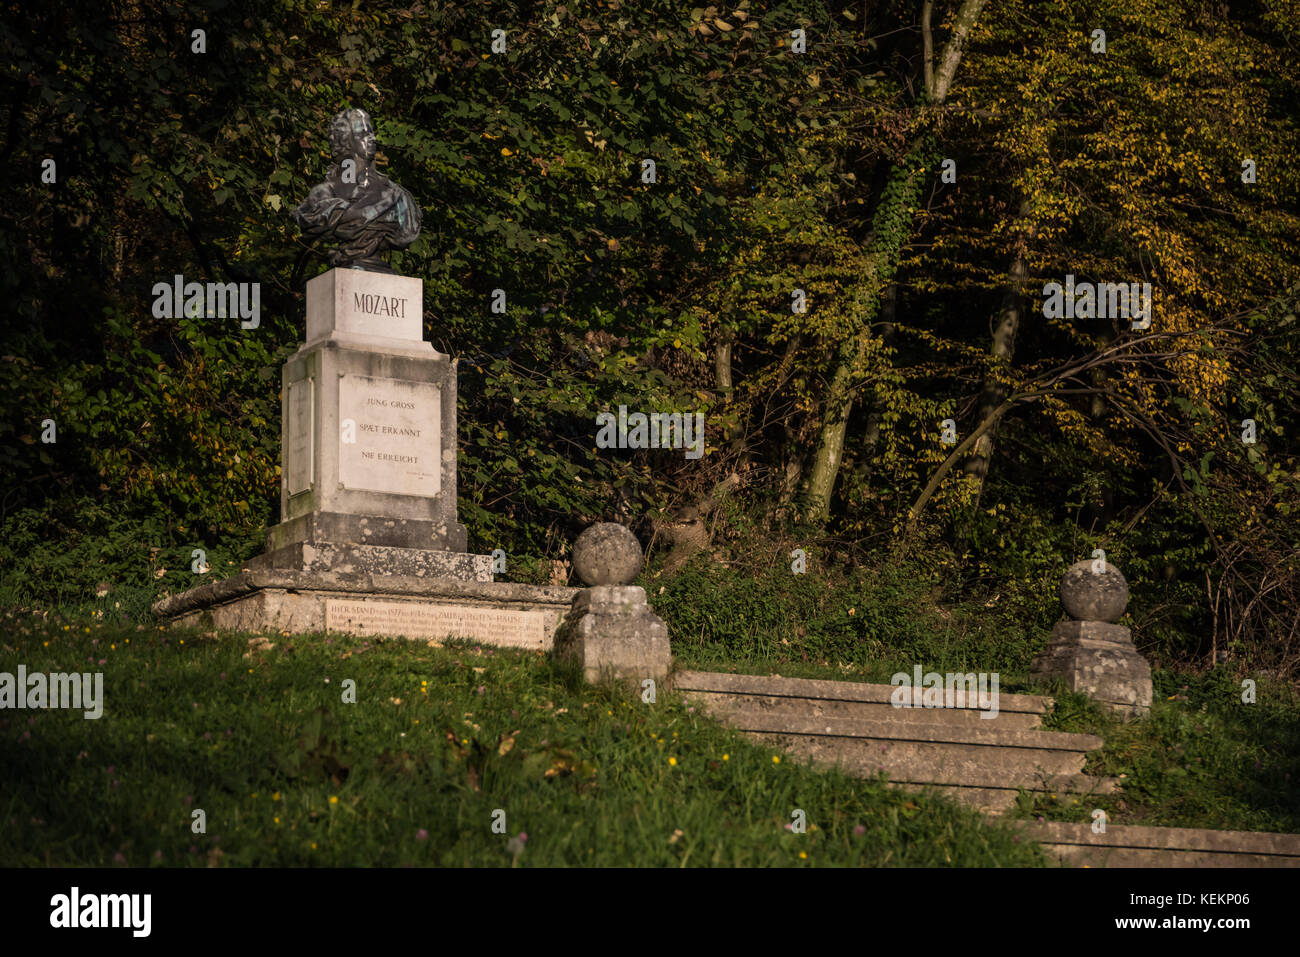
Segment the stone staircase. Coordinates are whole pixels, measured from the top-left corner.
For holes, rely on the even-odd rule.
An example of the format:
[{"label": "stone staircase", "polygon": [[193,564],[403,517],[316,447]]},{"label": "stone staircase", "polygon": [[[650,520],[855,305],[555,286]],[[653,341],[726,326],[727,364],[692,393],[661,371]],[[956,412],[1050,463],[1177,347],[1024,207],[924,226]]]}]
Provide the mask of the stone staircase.
[{"label": "stone staircase", "polygon": [[1081,774],[1087,753],[1102,748],[1101,737],[1039,730],[1042,718],[1053,702],[1043,696],[999,694],[999,712],[990,720],[970,702],[965,707],[898,708],[891,705],[892,685],[684,671],[675,675],[674,689],[705,707],[713,716],[750,737],[817,764],[837,765],[853,776],[870,777],[885,771],[891,783],[910,789],[932,787],[987,812],[997,813],[1012,806],[1020,790],[1087,795],[1115,791],[1115,780]]},{"label": "stone staircase", "polygon": [[[975,707],[897,708],[890,701],[897,688],[887,685],[680,670],[673,677],[673,690],[744,735],[821,766],[838,766],[850,775],[869,779],[884,771],[892,785],[911,790],[933,788],[993,815],[1012,807],[1020,791],[1078,794],[1087,814],[1086,795],[1116,792],[1119,781],[1082,774],[1087,753],[1103,747],[1101,737],[1041,730],[1041,719],[1054,702],[1048,696],[1000,694],[998,715],[990,719]],[[1300,867],[1300,835],[1253,833],[1196,829],[1108,825],[1104,834],[1093,833],[1090,823],[1021,823],[1020,828],[1058,862],[1069,866],[1152,867]]]},{"label": "stone staircase", "polygon": [[1104,867],[1300,867],[1300,835],[1291,834],[1123,825],[1108,825],[1104,833],[1094,833],[1088,823],[1044,822],[1024,824],[1024,832],[1060,863],[1071,866]]}]

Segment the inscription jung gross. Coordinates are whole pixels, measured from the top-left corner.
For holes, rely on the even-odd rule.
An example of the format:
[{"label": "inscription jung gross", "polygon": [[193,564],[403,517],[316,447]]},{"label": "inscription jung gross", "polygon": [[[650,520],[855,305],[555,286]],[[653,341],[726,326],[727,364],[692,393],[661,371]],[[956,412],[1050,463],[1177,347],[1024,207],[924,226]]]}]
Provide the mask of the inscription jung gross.
[{"label": "inscription jung gross", "polygon": [[441,399],[439,386],[431,383],[349,374],[342,377],[339,384],[339,418],[341,423],[354,422],[354,442],[340,441],[339,480],[345,488],[434,498],[441,489],[440,461]]}]

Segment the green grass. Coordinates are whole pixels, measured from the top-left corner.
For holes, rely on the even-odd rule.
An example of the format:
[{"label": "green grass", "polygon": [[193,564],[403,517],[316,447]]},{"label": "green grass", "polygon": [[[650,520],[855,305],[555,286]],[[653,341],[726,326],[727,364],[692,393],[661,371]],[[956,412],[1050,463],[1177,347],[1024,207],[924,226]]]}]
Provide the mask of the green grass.
[{"label": "green grass", "polygon": [[1090,774],[1121,778],[1122,793],[1090,796],[1080,808],[1069,795],[1023,799],[1017,816],[1037,815],[1056,820],[1089,820],[1093,807],[1105,810],[1112,823],[1300,833],[1300,696],[1285,684],[1258,679],[1255,704],[1243,703],[1241,680],[1222,668],[1201,676],[1158,670],[1153,672],[1154,700],[1148,717],[1123,722],[1084,696],[1054,688],[1057,705],[1043,726],[1057,730],[1099,734],[1106,742],[1103,750],[1090,756],[1085,770]]},{"label": "green grass", "polygon": [[[118,622],[51,620],[13,611],[2,615],[2,671],[103,671],[105,714],[86,721],[78,711],[0,711],[0,818],[6,835],[0,865],[195,866],[219,865],[668,866],[1027,866],[1045,863],[1041,851],[1007,829],[933,795],[906,795],[883,784],[812,769],[737,736],[666,693],[649,705],[628,691],[590,689],[537,653],[327,636],[266,635],[275,647],[250,651],[249,636],[211,635]],[[796,808],[806,812],[807,834],[786,829]],[[346,679],[356,681],[356,704],[342,702]],[[206,815],[206,833],[191,832],[193,811]],[[496,810],[505,812],[504,833],[492,832]]]}]

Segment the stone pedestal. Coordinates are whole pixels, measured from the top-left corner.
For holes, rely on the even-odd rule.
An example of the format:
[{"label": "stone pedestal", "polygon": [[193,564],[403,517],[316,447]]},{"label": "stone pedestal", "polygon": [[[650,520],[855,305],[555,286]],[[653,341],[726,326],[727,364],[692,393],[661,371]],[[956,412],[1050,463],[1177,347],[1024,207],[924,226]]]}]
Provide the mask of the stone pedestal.
[{"label": "stone pedestal", "polygon": [[[1060,677],[1071,690],[1083,693],[1097,700],[1112,711],[1127,716],[1138,716],[1148,712],[1152,698],[1152,685],[1149,665],[1134,646],[1129,628],[1104,620],[1069,620],[1055,624],[1048,647],[1031,662],[1030,674],[1040,677]],[[1101,614],[1116,620],[1123,614],[1129,597],[1126,583],[1115,565],[1084,561],[1072,566],[1062,581],[1061,596],[1068,613]]]},{"label": "stone pedestal", "polygon": [[573,662],[582,668],[585,680],[592,683],[618,681],[638,684],[648,677],[662,683],[667,677],[672,663],[666,624],[650,610],[643,588],[629,585],[639,572],[643,561],[640,543],[631,531],[614,523],[600,523],[587,528],[573,544],[574,567],[589,588],[579,593],[555,638],[554,653],[558,660]]},{"label": "stone pedestal", "polygon": [[296,567],[296,561],[283,566],[285,548],[303,543],[335,543],[464,553],[467,532],[456,520],[456,375],[453,361],[422,340],[422,283],[419,279],[334,268],[307,283],[307,341],[283,367],[281,523],[268,532],[267,559],[273,567]]},{"label": "stone pedestal", "polygon": [[647,678],[662,681],[667,678],[671,659],[666,624],[649,608],[643,588],[634,586],[601,585],[588,588],[579,594],[555,638],[556,659],[570,661],[580,666],[587,681],[593,683],[620,680],[638,683]]},{"label": "stone pedestal", "polygon": [[307,283],[307,340],[283,368],[281,522],[269,531],[266,552],[249,561],[237,576],[218,581],[198,577],[198,586],[155,603],[153,610],[159,617],[202,627],[244,631],[333,632],[425,638],[463,637],[494,644],[548,651],[578,589],[494,582],[491,556],[466,553],[466,530],[457,520],[456,372],[454,363],[422,339],[422,283],[418,279],[351,269],[332,269]]}]

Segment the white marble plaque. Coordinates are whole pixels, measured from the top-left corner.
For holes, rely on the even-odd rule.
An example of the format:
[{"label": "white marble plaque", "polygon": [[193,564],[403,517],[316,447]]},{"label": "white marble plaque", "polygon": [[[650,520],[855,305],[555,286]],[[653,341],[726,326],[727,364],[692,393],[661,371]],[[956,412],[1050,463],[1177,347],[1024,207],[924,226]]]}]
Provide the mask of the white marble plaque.
[{"label": "white marble plaque", "polygon": [[335,268],[315,277],[307,282],[307,339],[308,343],[340,333],[349,336],[377,337],[422,342],[422,279],[346,268]]},{"label": "white marble plaque", "polygon": [[289,496],[309,490],[314,480],[313,452],[314,436],[314,380],[309,377],[291,383],[288,387],[288,440],[285,447],[285,479]]},{"label": "white marble plaque", "polygon": [[361,636],[382,635],[442,639],[449,637],[463,637],[499,646],[541,649],[548,647],[545,612],[482,608],[413,601],[409,602],[325,599],[326,632],[346,632]]},{"label": "white marble plaque", "polygon": [[435,497],[441,489],[439,452],[441,445],[441,398],[439,386],[431,383],[348,374],[339,380],[339,482],[348,489],[427,497]]}]

